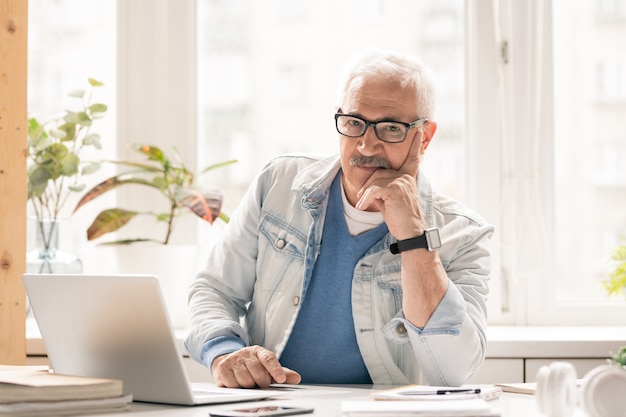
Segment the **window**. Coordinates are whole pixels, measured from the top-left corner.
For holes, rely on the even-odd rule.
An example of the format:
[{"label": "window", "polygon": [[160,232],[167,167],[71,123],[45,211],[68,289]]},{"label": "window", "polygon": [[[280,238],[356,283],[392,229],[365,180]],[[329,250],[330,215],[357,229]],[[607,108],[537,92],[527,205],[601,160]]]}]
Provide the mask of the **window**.
[{"label": "window", "polygon": [[[80,0],[29,0],[28,77],[28,114],[44,121],[68,108],[76,109],[76,99],[68,97],[71,91],[89,88],[87,78],[93,78],[105,84],[95,92],[94,99],[109,106],[104,118],[98,122],[97,131],[101,136],[103,149],[99,151],[85,151],[83,159],[112,159],[116,152],[116,64],[117,44],[116,29],[117,25],[116,4],[108,0],[95,0],[88,2]],[[86,240],[86,230],[95,213],[87,207],[83,212],[76,215],[64,234],[60,238],[65,249],[78,253]],[[62,216],[69,216],[74,205],[80,196],[77,194],[66,203]],[[29,248],[34,244],[34,231],[29,223]],[[99,173],[103,178],[113,171],[103,167]]]},{"label": "window", "polygon": [[[624,163],[626,155],[626,137],[623,132],[623,120],[626,115],[626,51],[617,39],[626,39],[626,20],[624,2],[599,0],[595,2],[572,3],[565,1],[555,1],[553,10],[554,52],[554,112],[555,132],[554,141],[555,187],[555,225],[557,288],[557,298],[560,303],[592,305],[623,304],[623,300],[607,301],[601,282],[609,273],[609,258],[612,249],[626,233],[626,171]],[[607,21],[605,17],[610,12],[613,18]]]},{"label": "window", "polygon": [[[626,7],[623,0],[599,0],[572,3],[566,0],[477,2],[457,0],[418,2],[410,0],[321,0],[314,4],[296,1],[154,0],[121,1],[104,11],[95,0],[88,7],[69,0],[47,1],[31,0],[31,18],[43,21],[32,25],[34,36],[44,29],[69,33],[36,35],[43,40],[64,40],[42,47],[31,37],[29,92],[33,106],[42,97],[58,96],[88,75],[109,81],[96,71],[117,65],[120,96],[118,102],[118,153],[122,158],[129,142],[148,141],[168,149],[175,146],[193,168],[236,157],[240,162],[205,179],[226,189],[225,210],[233,210],[255,174],[273,156],[287,152],[336,152],[333,116],[339,73],[354,52],[364,47],[389,48],[418,55],[439,78],[438,132],[423,164],[436,188],[465,202],[497,227],[493,244],[494,266],[489,304],[490,324],[621,324],[626,312],[624,299],[608,299],[600,284],[607,274],[609,251],[626,232],[626,163],[626,139],[620,126],[626,115],[626,51],[617,40],[626,38]],[[74,18],[51,18],[60,5],[71,7]],[[305,134],[294,134],[294,126],[307,126]],[[112,34],[117,30],[120,42],[111,47]],[[68,22],[61,26],[47,25],[46,20]],[[60,52],[63,45],[82,54]],[[190,227],[183,230],[192,237],[197,229]],[[72,73],[71,84],[60,80]],[[71,42],[86,42],[85,49]],[[52,85],[58,92],[44,91]],[[61,58],[58,71],[54,58]],[[117,48],[117,58],[108,52]],[[101,17],[90,22],[91,14]]]},{"label": "window", "polygon": [[620,85],[622,78],[620,67],[625,55],[616,39],[625,38],[626,26],[618,15],[606,22],[605,14],[596,12],[618,4],[611,2],[588,2],[574,3],[558,0],[550,2],[517,2],[505,0],[489,4],[479,3],[469,9],[470,36],[468,77],[475,82],[468,83],[470,171],[470,196],[476,209],[497,225],[495,253],[497,265],[494,278],[501,295],[490,303],[491,323],[538,324],[622,324],[626,306],[623,300],[607,298],[600,282],[607,277],[610,251],[619,236],[626,233],[626,215],[623,209],[626,196],[620,158],[626,143],[620,127],[626,109]]},{"label": "window", "polygon": [[[241,161],[222,177],[227,190],[226,203],[232,207],[239,201],[253,177],[271,157],[288,152],[310,152],[335,153],[338,148],[333,118],[336,102],[336,91],[342,69],[357,51],[365,47],[393,49],[416,55],[440,78],[438,112],[439,131],[426,159],[426,172],[431,180],[450,194],[463,198],[464,90],[463,1],[440,1],[432,4],[410,0],[386,1],[323,0],[315,3],[279,0],[262,2],[240,1],[236,7],[229,2],[211,0],[198,2],[198,28],[199,138],[199,167],[216,160],[235,158]],[[220,31],[215,28],[238,28],[234,31]]]}]

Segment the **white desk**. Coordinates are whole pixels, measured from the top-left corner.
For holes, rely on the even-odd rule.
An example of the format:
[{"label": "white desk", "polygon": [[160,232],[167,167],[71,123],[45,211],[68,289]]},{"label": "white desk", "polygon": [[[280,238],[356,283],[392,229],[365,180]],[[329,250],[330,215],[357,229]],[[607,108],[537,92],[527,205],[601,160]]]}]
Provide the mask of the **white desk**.
[{"label": "white desk", "polygon": [[[114,414],[97,414],[101,417],[111,416],[120,417],[126,416],[149,417],[208,417],[209,410],[220,408],[229,408],[259,405],[278,404],[313,407],[315,410],[313,414],[306,414],[302,416],[341,417],[341,400],[366,400],[373,389],[383,389],[388,387],[368,387],[360,386],[324,387],[320,386],[319,389],[325,391],[316,395],[300,395],[294,397],[291,393],[289,399],[274,399],[262,402],[253,402],[207,406],[186,407],[141,403],[133,403],[131,410],[127,412]],[[499,400],[494,400],[493,404],[500,408],[502,417],[543,417],[537,410],[534,396],[504,393]],[[573,417],[586,417],[585,413],[577,409]]]}]

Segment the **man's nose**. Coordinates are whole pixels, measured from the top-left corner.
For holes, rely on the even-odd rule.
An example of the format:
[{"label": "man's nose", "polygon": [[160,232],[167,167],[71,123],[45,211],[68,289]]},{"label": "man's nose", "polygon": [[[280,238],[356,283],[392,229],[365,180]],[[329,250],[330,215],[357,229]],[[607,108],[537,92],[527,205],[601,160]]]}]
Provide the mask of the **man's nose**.
[{"label": "man's nose", "polygon": [[363,155],[368,156],[377,153],[377,148],[380,144],[380,141],[377,136],[374,127],[370,125],[371,126],[367,126],[365,133],[360,137],[360,141],[358,147],[359,150]]}]

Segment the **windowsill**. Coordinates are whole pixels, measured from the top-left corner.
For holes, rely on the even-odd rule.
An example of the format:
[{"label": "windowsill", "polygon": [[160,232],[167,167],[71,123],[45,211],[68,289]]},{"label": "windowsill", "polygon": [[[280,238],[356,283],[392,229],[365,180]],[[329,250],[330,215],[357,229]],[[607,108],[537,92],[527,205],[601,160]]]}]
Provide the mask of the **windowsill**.
[{"label": "windowsill", "polygon": [[489,326],[487,331],[488,347],[487,358],[608,358],[612,352],[616,353],[620,347],[626,345],[626,326],[617,326]]},{"label": "windowsill", "polygon": [[[626,327],[594,326],[575,327],[571,326],[497,326],[488,326],[487,334],[488,342],[487,358],[606,358],[613,352],[617,352],[621,346],[626,345]],[[27,321],[26,338],[26,350],[28,356],[46,356],[46,350],[34,320]],[[182,329],[175,331],[181,353],[186,351],[183,344],[187,330]]]}]

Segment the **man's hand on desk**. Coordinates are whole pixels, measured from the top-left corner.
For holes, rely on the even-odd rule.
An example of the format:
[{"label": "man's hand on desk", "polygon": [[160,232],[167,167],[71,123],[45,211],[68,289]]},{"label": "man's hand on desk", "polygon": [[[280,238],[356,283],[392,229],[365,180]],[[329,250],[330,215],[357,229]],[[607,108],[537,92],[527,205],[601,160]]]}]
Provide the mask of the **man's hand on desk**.
[{"label": "man's hand on desk", "polygon": [[288,368],[282,367],[274,353],[260,346],[251,346],[225,355],[219,356],[212,362],[212,372],[216,385],[231,388],[252,388],[259,387],[264,388],[273,383],[296,384],[300,383],[302,377],[298,373]]}]

